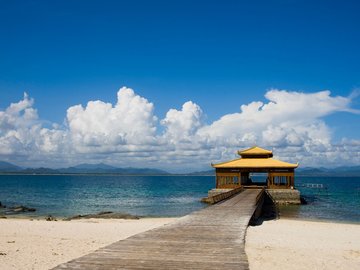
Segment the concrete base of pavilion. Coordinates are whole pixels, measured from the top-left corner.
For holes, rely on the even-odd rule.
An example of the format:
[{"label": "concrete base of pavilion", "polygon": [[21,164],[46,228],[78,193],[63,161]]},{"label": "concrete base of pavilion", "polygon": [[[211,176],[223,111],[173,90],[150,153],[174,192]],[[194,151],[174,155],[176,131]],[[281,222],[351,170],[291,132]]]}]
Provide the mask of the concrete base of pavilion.
[{"label": "concrete base of pavilion", "polygon": [[294,189],[267,189],[266,191],[269,196],[275,203],[280,204],[294,204],[298,205],[301,204],[300,196],[300,192],[298,190]]},{"label": "concrete base of pavilion", "polygon": [[[272,199],[274,203],[283,205],[286,204],[293,204],[297,205],[301,204],[300,196],[300,192],[298,190],[294,189],[270,189],[266,188],[266,192],[271,199]],[[202,201],[205,202],[211,198],[220,194],[231,193],[229,192],[233,190],[232,188],[215,188],[208,191],[208,197],[203,199]],[[245,189],[252,188],[263,188],[265,187],[257,186],[246,186],[244,187]]]}]

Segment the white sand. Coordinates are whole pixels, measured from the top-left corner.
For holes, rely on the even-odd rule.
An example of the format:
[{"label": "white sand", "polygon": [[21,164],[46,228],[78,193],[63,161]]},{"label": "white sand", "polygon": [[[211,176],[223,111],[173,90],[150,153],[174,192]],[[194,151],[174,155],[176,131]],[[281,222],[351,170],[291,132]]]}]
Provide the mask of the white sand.
[{"label": "white sand", "polygon": [[[46,221],[10,219],[0,219],[0,254],[6,254],[0,256],[0,269],[8,270],[15,269],[49,269],[59,264],[81,256],[114,242],[130,236],[178,220],[175,218],[148,218],[137,220],[115,220],[99,219],[50,222]],[[248,228],[246,240],[246,251],[248,255],[251,270],[312,269],[360,269],[360,225],[303,221],[281,219],[274,221],[267,221],[260,226]]]},{"label": "white sand", "polygon": [[276,270],[289,269],[293,270],[302,269],[360,269],[360,225],[352,224],[332,223],[279,219],[281,220],[267,221],[260,226],[248,228],[246,239],[246,252],[248,257],[251,270],[278,269]]},{"label": "white sand", "polygon": [[138,220],[94,219],[86,220],[60,221],[54,221],[15,219],[0,219],[0,255],[0,269],[8,270],[15,269],[48,269],[56,266],[59,264],[81,256],[102,247],[135,234],[149,230],[158,227],[176,220],[176,218],[145,218]]}]

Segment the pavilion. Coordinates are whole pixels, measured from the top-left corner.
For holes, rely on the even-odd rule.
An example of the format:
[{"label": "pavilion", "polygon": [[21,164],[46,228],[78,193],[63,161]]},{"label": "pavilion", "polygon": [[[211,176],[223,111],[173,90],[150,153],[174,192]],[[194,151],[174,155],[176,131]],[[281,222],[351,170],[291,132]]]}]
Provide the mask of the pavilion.
[{"label": "pavilion", "polygon": [[216,170],[216,189],[229,189],[240,187],[256,187],[257,185],[253,183],[249,173],[266,173],[267,175],[265,186],[269,189],[294,189],[294,171],[298,166],[298,164],[294,164],[274,159],[272,151],[270,151],[256,146],[242,151],[238,151],[240,158],[229,161],[216,164],[211,164]]}]

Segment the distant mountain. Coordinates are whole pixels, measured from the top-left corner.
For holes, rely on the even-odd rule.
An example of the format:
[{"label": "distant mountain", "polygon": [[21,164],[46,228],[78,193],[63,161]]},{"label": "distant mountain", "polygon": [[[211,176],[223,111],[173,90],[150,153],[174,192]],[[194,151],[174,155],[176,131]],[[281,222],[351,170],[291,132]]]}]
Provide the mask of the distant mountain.
[{"label": "distant mountain", "polygon": [[[360,178],[360,166],[355,166],[347,167],[343,166],[345,167],[327,168],[322,167],[318,168],[308,167],[300,168],[296,169],[296,175],[299,176],[325,176],[329,177],[334,176],[332,177],[351,176],[359,176]],[[215,175],[215,170],[209,170],[205,171],[202,171],[194,172],[186,174],[187,175],[200,175],[198,176],[207,175]]]},{"label": "distant mountain", "polygon": [[101,163],[97,164],[81,164],[71,167],[58,169],[59,172],[64,173],[107,173],[111,171],[111,172],[118,169],[118,168],[108,165]]},{"label": "distant mountain", "polygon": [[316,168],[306,167],[304,168],[299,168],[295,170],[297,174],[316,174],[328,172],[329,171],[325,168]]},{"label": "distant mountain", "polygon": [[60,171],[55,169],[46,168],[42,167],[38,168],[27,168],[19,171],[19,173],[26,174],[60,174]]},{"label": "distant mountain", "polygon": [[[360,177],[360,166],[342,166],[344,167],[328,168],[321,167],[319,168],[308,167],[300,168],[296,169],[296,175],[299,176],[319,176],[334,177],[351,176],[356,177]],[[209,170],[205,171],[202,171],[194,172],[186,174],[187,175],[197,175],[201,176],[210,175],[215,175],[215,170]]]},{"label": "distant mountain", "polygon": [[356,173],[360,172],[360,166],[348,166],[346,167],[340,167],[333,169],[336,170],[338,172],[352,172],[350,173],[356,172]]},{"label": "distant mountain", "polygon": [[3,172],[14,172],[18,171],[22,169],[21,167],[15,165],[8,162],[0,161],[0,171]]},{"label": "distant mountain", "polygon": [[158,175],[171,174],[167,172],[162,170],[157,169],[143,168],[134,168],[130,167],[126,168],[119,168],[111,166],[106,164],[101,163],[99,164],[82,164],[72,167],[60,169],[57,170],[61,173],[95,173],[111,174],[134,175]]},{"label": "distant mountain", "polygon": [[[168,172],[160,169],[144,168],[134,168],[130,167],[124,168],[119,168],[102,163],[96,164],[81,164],[66,168],[55,169],[40,167],[42,168],[27,168],[25,169],[8,162],[0,161],[0,173],[9,174],[106,174],[129,175],[172,175]],[[305,167],[296,169],[296,175],[301,176],[315,176],[338,177],[345,176],[360,177],[360,166],[341,166],[343,167],[329,168],[319,167],[321,168]],[[210,170],[193,172],[180,174],[180,175],[207,176],[215,175],[215,170]]]},{"label": "distant mountain", "polygon": [[28,168],[24,169],[22,168],[7,162],[0,161],[0,173],[5,173],[28,174],[109,174],[132,175],[169,175],[170,173],[163,170],[147,168],[134,168],[130,167],[126,168],[119,168],[105,164],[101,163],[97,164],[80,164],[72,167],[56,169],[46,168],[42,167],[38,168]]},{"label": "distant mountain", "polygon": [[322,168],[324,167],[319,168],[305,167],[296,169],[296,174],[300,176],[325,176],[329,177],[334,176],[332,177],[351,176],[360,176],[360,166],[341,166],[343,167],[329,168]]},{"label": "distant mountain", "polygon": [[118,168],[102,163],[98,163],[100,164],[80,164],[72,167],[72,168],[79,169],[96,169],[111,170],[116,169]]},{"label": "distant mountain", "polygon": [[200,171],[189,173],[186,175],[203,176],[211,176],[215,175],[215,169],[211,169],[213,170]]},{"label": "distant mountain", "polygon": [[167,175],[172,174],[166,171],[158,169],[144,168],[133,168],[130,167],[126,168],[121,168],[114,170],[118,173],[123,174],[132,174],[149,175]]}]

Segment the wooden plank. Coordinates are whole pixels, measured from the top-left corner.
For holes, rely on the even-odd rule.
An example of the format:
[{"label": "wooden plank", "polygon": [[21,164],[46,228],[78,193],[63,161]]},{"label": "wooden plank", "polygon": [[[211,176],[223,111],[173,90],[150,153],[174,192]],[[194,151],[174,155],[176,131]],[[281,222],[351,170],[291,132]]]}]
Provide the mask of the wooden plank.
[{"label": "wooden plank", "polygon": [[53,269],[245,269],[249,269],[244,242],[246,229],[255,209],[261,190],[246,190],[227,200],[193,213],[180,219],[176,222],[131,237],[114,243],[82,257],[60,265]]}]

